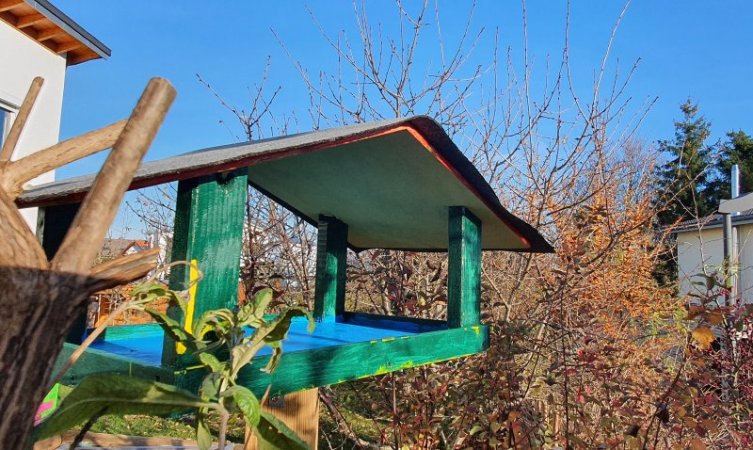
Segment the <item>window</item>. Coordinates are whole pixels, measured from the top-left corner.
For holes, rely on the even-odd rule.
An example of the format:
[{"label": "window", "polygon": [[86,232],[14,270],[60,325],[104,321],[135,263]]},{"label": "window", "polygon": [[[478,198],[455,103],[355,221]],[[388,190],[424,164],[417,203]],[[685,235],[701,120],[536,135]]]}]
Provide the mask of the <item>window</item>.
[{"label": "window", "polygon": [[0,107],[0,148],[2,147],[5,138],[10,128],[11,120],[11,112],[7,110]]}]

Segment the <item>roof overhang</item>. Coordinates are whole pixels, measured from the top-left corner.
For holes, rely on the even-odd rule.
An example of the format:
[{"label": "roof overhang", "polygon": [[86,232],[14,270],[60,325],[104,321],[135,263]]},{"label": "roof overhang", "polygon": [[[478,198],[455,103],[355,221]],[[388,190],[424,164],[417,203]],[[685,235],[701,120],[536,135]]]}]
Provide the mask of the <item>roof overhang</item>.
[{"label": "roof overhang", "polygon": [[49,2],[45,0],[0,0],[0,19],[2,20],[53,52],[66,58],[67,65],[74,65],[93,59],[110,57],[111,50],[89,33],[78,24]]},{"label": "roof overhang", "polygon": [[[450,206],[464,206],[480,219],[482,227],[482,249],[528,252],[551,252],[552,248],[534,228],[505,209],[491,187],[436,122],[426,116],[358,125],[202,150],[158,161],[143,164],[135,176],[131,189],[247,168],[249,183],[316,226],[320,215],[333,216],[347,224],[349,245],[355,249],[378,248],[423,251],[445,251],[448,247],[448,212]],[[34,206],[81,201],[93,181],[93,176],[56,182],[31,189],[16,200],[19,206]]]},{"label": "roof overhang", "polygon": [[[697,220],[693,220],[680,223],[671,232],[675,234],[686,233],[697,233],[698,231],[715,229],[723,227],[723,218],[721,214],[716,214]],[[748,225],[753,224],[753,214],[741,214],[731,216],[733,226]]]},{"label": "roof overhang", "polygon": [[255,164],[249,167],[249,183],[315,225],[320,215],[335,217],[348,225],[348,242],[353,249],[379,248],[427,251],[445,251],[448,245],[448,214],[450,206],[465,206],[482,221],[482,245],[484,249],[528,251],[533,248],[532,243],[541,244],[532,233],[499,205],[498,199],[484,196],[478,186],[471,182],[441,153],[431,146],[417,130],[409,126],[396,126],[316,151],[309,151]]}]

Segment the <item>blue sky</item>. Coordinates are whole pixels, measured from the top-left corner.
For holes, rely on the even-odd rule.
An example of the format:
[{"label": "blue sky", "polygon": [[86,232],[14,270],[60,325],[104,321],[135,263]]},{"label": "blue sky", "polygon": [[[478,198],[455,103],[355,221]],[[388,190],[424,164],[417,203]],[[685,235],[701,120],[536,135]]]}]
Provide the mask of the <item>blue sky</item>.
[{"label": "blue sky", "polygon": [[[298,119],[291,132],[304,131],[311,125],[305,121],[306,88],[272,30],[293,56],[314,73],[321,69],[332,70],[336,61],[311,14],[330,36],[341,32],[355,40],[356,33],[352,1],[213,2],[140,0],[124,2],[93,0],[53,0],[57,6],[112,49],[112,58],[71,67],[67,73],[61,140],[125,117],[150,76],[167,77],[178,89],[178,97],[147,159],[155,159],[204,147],[225,144],[237,140],[224,123],[233,125],[231,116],[196,78],[197,72],[233,105],[247,106],[251,88],[259,83],[268,58],[272,61],[267,82],[270,91],[281,87],[273,107],[279,116],[295,114]],[[633,0],[616,36],[610,67],[625,73],[639,57],[641,62],[626,94],[635,106],[655,97],[659,98],[637,135],[646,143],[673,136],[673,121],[679,118],[679,104],[690,96],[699,102],[703,114],[712,123],[715,140],[729,130],[743,129],[753,134],[753,96],[750,85],[753,75],[753,50],[748,30],[753,20],[753,1],[665,1]],[[624,4],[620,1],[576,1],[571,6],[570,47],[573,77],[578,91],[587,94],[614,24]],[[499,30],[500,45],[509,48],[516,65],[522,61],[523,39],[520,1],[479,0],[471,26],[475,32],[485,29],[468,65],[488,64],[495,30]],[[529,53],[535,87],[543,84],[546,63],[561,56],[564,32],[565,1],[531,0],[527,1]],[[440,22],[448,47],[453,45],[470,10],[470,2],[439,0]],[[366,1],[370,21],[383,23],[386,30],[394,28],[396,14],[393,1]],[[94,158],[59,169],[58,178],[96,171],[102,158]],[[413,9],[416,2],[406,1],[407,8]]]}]

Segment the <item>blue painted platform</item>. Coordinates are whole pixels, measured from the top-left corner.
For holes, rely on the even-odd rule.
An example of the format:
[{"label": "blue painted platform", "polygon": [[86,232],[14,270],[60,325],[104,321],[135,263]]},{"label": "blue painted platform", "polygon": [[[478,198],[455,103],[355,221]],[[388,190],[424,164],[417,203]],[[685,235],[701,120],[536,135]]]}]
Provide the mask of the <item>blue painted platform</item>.
[{"label": "blue painted platform", "polygon": [[[283,341],[283,353],[312,350],[318,348],[333,347],[353,343],[415,335],[422,332],[446,328],[446,323],[425,321],[419,324],[408,321],[391,320],[383,318],[378,322],[368,315],[355,315],[345,318],[346,322],[317,322],[313,333],[308,333],[307,328],[308,322],[303,318],[296,318],[292,321],[287,339]],[[157,324],[147,324],[145,325],[129,325],[109,327],[103,340],[95,342],[90,348],[106,352],[131,359],[157,367],[161,366],[162,349],[164,332]],[[258,356],[270,355],[272,351],[268,346],[259,351]]]}]

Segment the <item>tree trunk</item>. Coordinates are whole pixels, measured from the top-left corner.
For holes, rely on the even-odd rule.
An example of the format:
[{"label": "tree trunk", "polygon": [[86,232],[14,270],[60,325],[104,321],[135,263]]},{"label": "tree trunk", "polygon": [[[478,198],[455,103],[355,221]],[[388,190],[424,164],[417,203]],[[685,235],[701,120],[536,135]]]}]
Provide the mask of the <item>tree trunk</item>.
[{"label": "tree trunk", "polygon": [[[21,449],[29,447],[35,412],[46,394],[54,365],[69,329],[92,293],[140,278],[155,266],[155,251],[122,257],[96,267],[92,265],[126,191],[144,154],[149,147],[175,96],[175,91],[166,80],[152,78],[125,125],[117,124],[79,138],[75,146],[60,145],[41,150],[33,157],[10,161],[17,140],[7,140],[0,152],[0,327],[0,413],[0,448]],[[49,262],[40,244],[23,219],[14,203],[20,187],[43,170],[47,170],[98,151],[111,143],[113,131],[119,133],[107,159],[80,208],[56,255]],[[28,115],[42,82],[36,78],[21,108]],[[14,124],[14,134],[21,135],[22,121]]]},{"label": "tree trunk", "polygon": [[88,293],[81,290],[74,291],[65,287],[79,285],[81,276],[56,274],[36,269],[2,267],[0,271],[0,286],[4,287],[0,301],[0,320],[4,328],[0,336],[0,409],[3,413],[0,423],[0,440],[2,448],[22,449],[29,444],[28,439],[32,429],[36,409],[47,393],[47,387],[54,364],[62,348],[64,338],[75,316],[76,307],[88,302]]}]

